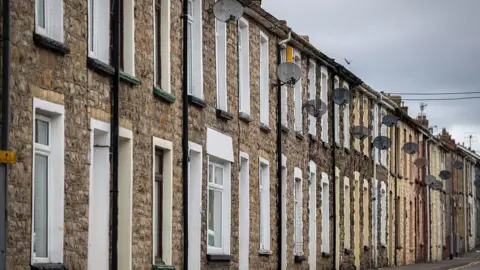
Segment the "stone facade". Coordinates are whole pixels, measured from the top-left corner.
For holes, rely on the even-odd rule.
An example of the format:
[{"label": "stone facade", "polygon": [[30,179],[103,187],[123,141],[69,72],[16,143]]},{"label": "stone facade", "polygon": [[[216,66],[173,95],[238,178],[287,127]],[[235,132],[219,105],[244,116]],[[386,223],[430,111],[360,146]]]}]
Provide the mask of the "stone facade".
[{"label": "stone facade", "polygon": [[[322,91],[328,91],[328,101],[332,98],[332,80],[337,73],[340,86],[347,82],[354,95],[353,104],[341,107],[339,124],[340,142],[334,143],[329,122],[329,143],[320,140],[324,123],[317,119],[315,136],[310,136],[308,114],[302,111],[302,132],[294,131],[294,89],[288,86],[287,111],[288,128],[282,129],[282,147],[286,165],[286,269],[311,269],[310,246],[316,246],[315,269],[330,269],[333,262],[338,268],[354,265],[359,269],[416,263],[426,259],[425,171],[415,167],[414,160],[425,155],[424,150],[409,156],[401,148],[405,142],[412,141],[422,145],[427,137],[420,133],[428,132],[401,110],[400,106],[360,81],[357,77],[315,49],[307,39],[294,34],[289,44],[301,59],[302,104],[308,101],[310,62],[315,62],[315,98],[320,98]],[[215,0],[203,0],[201,5],[202,19],[202,69],[193,71],[202,73],[203,100],[189,103],[188,124],[189,141],[202,147],[201,197],[188,204],[201,205],[198,231],[201,235],[199,269],[238,269],[240,265],[240,201],[248,199],[249,213],[248,268],[277,269],[280,242],[278,228],[277,127],[276,123],[277,89],[277,45],[292,29],[265,11],[257,4],[245,8],[244,18],[249,24],[250,120],[239,114],[238,26],[235,22],[227,25],[226,77],[227,85],[227,111],[217,109],[216,20],[211,11]],[[32,201],[34,98],[65,106],[64,189],[63,263],[71,269],[88,269],[89,217],[93,135],[92,118],[106,123],[111,122],[111,80],[105,72],[88,65],[88,1],[63,0],[64,44],[70,51],[63,53],[35,42],[35,9],[33,1],[12,1],[11,76],[11,149],[17,153],[17,163],[11,167],[9,184],[7,269],[27,269],[31,263]],[[182,143],[183,43],[182,1],[169,0],[170,28],[170,92],[154,89],[154,21],[152,0],[134,0],[134,63],[134,73],[122,77],[120,84],[120,127],[132,132],[131,253],[131,269],[151,269],[154,262],[154,224],[153,167],[154,137],[171,143],[171,229],[170,264],[182,270],[184,255]],[[207,256],[208,170],[210,155],[207,135],[209,128],[231,138],[234,159],[231,164],[230,250],[231,260],[218,262]],[[470,193],[478,205],[478,191],[466,184],[463,172],[453,171],[454,184],[430,193],[431,215],[431,243],[429,247],[433,261],[448,257],[449,223],[449,192],[453,190],[464,202]],[[362,125],[374,130],[374,105],[402,118],[401,124],[387,130],[387,135],[392,141],[392,148],[380,153],[387,156],[385,163],[373,161],[373,134],[361,141],[350,135],[350,144],[345,144],[347,127]],[[270,190],[270,250],[260,250],[260,202],[259,158],[269,161]],[[267,127],[260,122],[260,31],[268,37],[269,80],[268,105],[269,122]],[[441,170],[451,168],[441,156],[448,152],[445,143],[437,139],[430,147],[430,174],[438,176]],[[302,179],[301,229],[303,240],[294,239],[295,218],[294,185],[298,169]],[[249,155],[249,198],[240,197],[240,151]],[[460,202],[454,225],[461,242],[470,237],[466,224],[474,218],[465,214],[465,205]],[[329,203],[330,252],[322,251],[322,205]],[[321,174],[333,175],[332,167],[336,167],[335,180],[329,177],[330,201],[322,202]],[[313,206],[316,217],[315,227],[310,224],[312,190],[317,191]],[[316,186],[312,187],[310,179],[311,161],[316,165]],[[321,86],[322,67],[328,70],[327,90]],[[298,242],[302,242],[302,252],[297,253],[293,250]],[[316,228],[316,240],[309,237],[311,227]],[[466,154],[456,151],[455,159],[461,160]],[[383,186],[385,194],[384,209],[380,200]],[[343,110],[349,110],[350,119],[344,119]],[[333,113],[329,102],[328,116],[330,121]],[[332,240],[334,225],[336,229],[336,244]],[[380,116],[377,128],[380,134],[382,123]],[[306,261],[298,262],[300,255],[307,256]],[[460,252],[465,252],[465,245],[459,245]],[[330,254],[335,244],[337,254]],[[335,165],[331,157],[335,149]]]}]

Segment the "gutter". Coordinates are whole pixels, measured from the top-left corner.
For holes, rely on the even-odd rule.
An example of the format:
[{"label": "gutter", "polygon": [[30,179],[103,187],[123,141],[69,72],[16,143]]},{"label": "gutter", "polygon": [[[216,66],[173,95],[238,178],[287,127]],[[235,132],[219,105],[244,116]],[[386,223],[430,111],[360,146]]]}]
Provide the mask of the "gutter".
[{"label": "gutter", "polygon": [[[3,0],[3,34],[2,38],[3,40],[2,63],[3,70],[2,77],[2,114],[1,137],[1,150],[8,150],[10,130],[10,0]],[[6,254],[7,252],[6,247],[8,235],[7,234],[7,215],[8,193],[8,164],[1,164],[2,174],[0,174],[0,178],[3,178],[3,183],[0,183],[0,264],[0,269],[6,269]]]},{"label": "gutter", "polygon": [[112,23],[113,27],[112,35],[113,41],[112,63],[115,70],[112,80],[113,80],[111,91],[112,115],[111,125],[112,165],[112,225],[111,248],[112,255],[111,260],[111,264],[112,270],[118,270],[118,183],[119,173],[118,169],[119,163],[119,96],[120,87],[119,85],[120,77],[120,11],[120,0],[114,0],[113,5]]},{"label": "gutter", "polygon": [[188,245],[189,241],[188,234],[189,229],[188,210],[188,185],[189,181],[188,176],[189,150],[188,139],[188,111],[189,107],[188,100],[188,33],[187,29],[188,27],[188,1],[183,1],[183,75],[182,110],[182,171],[183,187],[182,191],[183,207],[183,269],[189,269],[188,262]]}]

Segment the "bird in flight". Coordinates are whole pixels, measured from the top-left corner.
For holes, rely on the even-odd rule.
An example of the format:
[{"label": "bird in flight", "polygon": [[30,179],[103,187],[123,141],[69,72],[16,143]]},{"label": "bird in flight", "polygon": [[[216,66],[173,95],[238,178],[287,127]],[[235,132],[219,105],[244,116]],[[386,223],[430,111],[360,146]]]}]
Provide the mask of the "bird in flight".
[{"label": "bird in flight", "polygon": [[344,59],[345,61],[349,66],[352,61],[351,59],[350,61],[345,58]]}]

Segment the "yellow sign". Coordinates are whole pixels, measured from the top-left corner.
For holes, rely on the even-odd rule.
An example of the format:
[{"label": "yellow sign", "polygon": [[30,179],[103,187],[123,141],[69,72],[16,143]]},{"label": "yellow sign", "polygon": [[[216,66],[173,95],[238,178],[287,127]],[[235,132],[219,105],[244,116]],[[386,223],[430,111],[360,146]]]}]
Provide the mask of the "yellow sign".
[{"label": "yellow sign", "polygon": [[0,151],[0,163],[5,164],[14,164],[16,161],[16,156],[15,152],[11,151]]}]

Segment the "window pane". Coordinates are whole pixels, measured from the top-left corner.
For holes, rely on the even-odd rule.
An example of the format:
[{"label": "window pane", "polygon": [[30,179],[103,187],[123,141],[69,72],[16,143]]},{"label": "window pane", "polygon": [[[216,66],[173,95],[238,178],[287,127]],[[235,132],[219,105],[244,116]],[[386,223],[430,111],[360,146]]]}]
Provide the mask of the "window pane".
[{"label": "window pane", "polygon": [[159,2],[160,1],[156,1],[155,12],[155,35],[155,47],[156,51],[155,60],[156,80],[156,84],[160,86],[161,86],[161,26],[161,6]]},{"label": "window pane", "polygon": [[213,165],[210,164],[209,166],[208,177],[209,178],[208,181],[212,183],[213,181],[213,172],[214,174],[213,169]]},{"label": "window pane", "polygon": [[216,167],[215,170],[215,183],[221,185],[223,185],[223,168],[221,167]]},{"label": "window pane", "polygon": [[34,180],[34,252],[37,257],[48,257],[48,157],[36,154],[35,157]]},{"label": "window pane", "polygon": [[95,9],[94,4],[94,0],[89,0],[89,8],[90,6],[89,15],[89,25],[88,23],[89,30],[89,34],[90,50],[93,51],[94,49],[94,29],[95,31],[94,15]]},{"label": "window pane", "polygon": [[48,136],[49,136],[48,132],[49,124],[48,122],[37,119],[36,118],[36,122],[35,127],[36,125],[35,134],[35,142],[41,144],[48,145]]},{"label": "window pane", "polygon": [[192,33],[193,35],[192,27],[192,23],[189,19],[187,26],[187,30],[188,40],[187,48],[188,60],[187,58],[188,64],[187,75],[188,81],[187,83],[189,94],[194,94],[192,81],[193,71],[193,63],[192,59],[193,55],[192,46],[193,38]]},{"label": "window pane", "polygon": [[208,217],[208,245],[215,247],[222,247],[222,240],[221,242],[222,236],[222,192],[215,190],[209,190],[209,207],[208,212],[209,210]]},{"label": "window pane", "polygon": [[45,28],[45,0],[37,0],[37,25],[43,28]]}]

